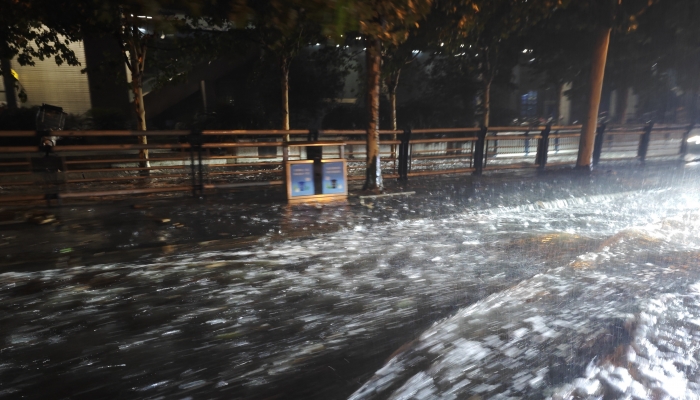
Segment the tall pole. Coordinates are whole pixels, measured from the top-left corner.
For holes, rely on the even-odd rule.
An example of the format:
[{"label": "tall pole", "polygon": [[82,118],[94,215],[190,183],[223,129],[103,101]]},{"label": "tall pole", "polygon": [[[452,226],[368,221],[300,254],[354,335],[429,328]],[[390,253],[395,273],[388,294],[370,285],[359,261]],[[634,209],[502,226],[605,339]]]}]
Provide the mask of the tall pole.
[{"label": "tall pole", "polygon": [[611,28],[607,27],[598,29],[595,45],[592,64],[589,101],[587,115],[583,123],[580,141],[577,163],[577,168],[590,168],[592,160],[600,102],[601,100],[605,68],[611,32]]}]

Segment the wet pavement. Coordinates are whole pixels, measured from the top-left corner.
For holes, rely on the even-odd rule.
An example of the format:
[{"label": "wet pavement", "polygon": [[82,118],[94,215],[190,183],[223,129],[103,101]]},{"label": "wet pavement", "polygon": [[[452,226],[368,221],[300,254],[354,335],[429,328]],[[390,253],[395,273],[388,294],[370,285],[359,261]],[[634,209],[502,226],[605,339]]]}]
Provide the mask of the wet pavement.
[{"label": "wet pavement", "polygon": [[414,180],[403,187],[391,182],[389,192],[415,191],[416,194],[370,199],[350,198],[347,204],[287,206],[276,191],[242,192],[202,199],[166,198],[70,205],[53,209],[6,209],[5,222],[27,218],[29,222],[0,224],[0,246],[5,256],[0,272],[0,398],[348,398],[416,398],[565,397],[573,395],[621,397],[632,391],[661,399],[665,367],[678,365],[675,382],[685,379],[685,391],[670,393],[674,399],[696,392],[695,321],[700,244],[697,239],[700,179],[699,166],[671,163],[599,169],[590,174],[565,171],[503,173],[486,176]]}]

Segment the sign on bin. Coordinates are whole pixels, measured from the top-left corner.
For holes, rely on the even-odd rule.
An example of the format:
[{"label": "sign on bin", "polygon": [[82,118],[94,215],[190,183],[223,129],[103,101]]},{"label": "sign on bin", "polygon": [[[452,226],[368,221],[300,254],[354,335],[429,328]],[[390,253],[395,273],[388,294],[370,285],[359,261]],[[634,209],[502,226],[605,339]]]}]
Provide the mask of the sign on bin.
[{"label": "sign on bin", "polygon": [[322,194],[346,194],[346,186],[344,168],[344,163],[341,161],[325,161],[323,164]]},{"label": "sign on bin", "polygon": [[294,197],[314,195],[315,191],[313,179],[313,163],[305,163],[303,164],[290,164],[291,190],[291,196]]}]

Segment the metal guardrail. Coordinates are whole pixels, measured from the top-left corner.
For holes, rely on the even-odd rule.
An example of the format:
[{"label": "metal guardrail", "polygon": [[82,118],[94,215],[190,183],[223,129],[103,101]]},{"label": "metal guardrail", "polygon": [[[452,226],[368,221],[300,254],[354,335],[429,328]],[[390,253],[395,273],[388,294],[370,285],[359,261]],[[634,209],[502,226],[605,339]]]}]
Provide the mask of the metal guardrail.
[{"label": "metal guardrail", "polygon": [[[189,191],[198,194],[210,190],[283,184],[282,139],[288,135],[292,141],[306,140],[309,130],[254,130],[146,131],[149,144],[135,144],[135,136],[143,136],[143,131],[60,131],[61,140],[46,157],[34,131],[0,131],[0,201],[43,200]],[[417,129],[410,131],[380,130],[382,170],[385,178],[392,178],[462,173],[480,173],[485,170],[528,168],[543,168],[547,165],[570,165],[576,162],[581,126],[519,127]],[[642,161],[650,157],[681,155],[690,130],[688,126],[675,125],[599,126],[594,162],[636,158]],[[366,152],[363,130],[327,130],[322,132],[322,139],[344,140],[350,180],[364,180]],[[150,154],[148,166],[143,166],[137,152],[147,148]],[[303,150],[288,155],[291,160],[306,158]],[[65,144],[71,138],[82,138],[88,144]]]}]

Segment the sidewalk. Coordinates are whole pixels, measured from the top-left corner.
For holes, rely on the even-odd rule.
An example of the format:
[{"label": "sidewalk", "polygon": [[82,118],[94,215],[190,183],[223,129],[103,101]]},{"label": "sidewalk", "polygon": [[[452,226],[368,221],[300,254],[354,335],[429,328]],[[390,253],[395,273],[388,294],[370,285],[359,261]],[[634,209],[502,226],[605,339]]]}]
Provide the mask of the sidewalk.
[{"label": "sidewalk", "polygon": [[231,248],[315,236],[330,232],[391,221],[433,217],[493,208],[519,206],[541,202],[639,190],[662,189],[680,180],[700,181],[700,165],[667,163],[649,163],[645,166],[625,164],[603,166],[589,173],[572,170],[568,168],[538,172],[533,170],[507,171],[476,177],[469,175],[446,177],[413,178],[407,183],[392,181],[385,182],[387,196],[364,195],[358,186],[353,187],[347,203],[287,205],[282,188],[249,189],[223,194],[210,195],[200,199],[187,196],[157,196],[129,200],[71,203],[58,207],[0,207],[0,248],[3,254],[0,264],[4,270],[60,268],[65,266],[119,262],[179,252]]}]

